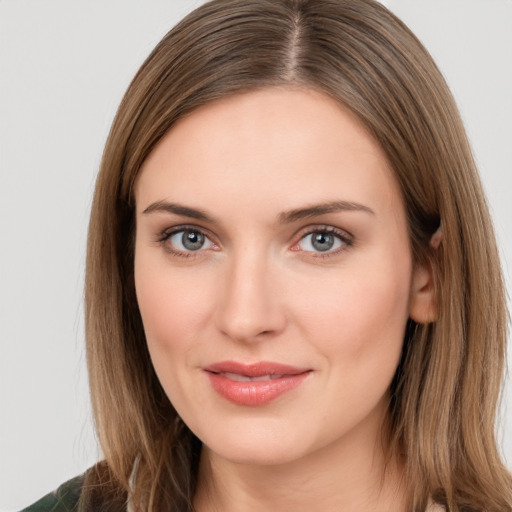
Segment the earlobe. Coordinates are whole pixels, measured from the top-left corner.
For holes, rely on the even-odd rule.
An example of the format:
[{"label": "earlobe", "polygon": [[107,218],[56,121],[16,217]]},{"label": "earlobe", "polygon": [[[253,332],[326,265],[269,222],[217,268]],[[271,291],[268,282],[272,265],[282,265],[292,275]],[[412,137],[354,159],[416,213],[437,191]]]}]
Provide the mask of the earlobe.
[{"label": "earlobe", "polygon": [[[438,317],[438,308],[437,299],[435,291],[433,266],[431,260],[424,263],[416,265],[413,271],[410,305],[410,318],[417,323],[424,324],[436,321]],[[440,247],[443,237],[442,229],[439,227],[430,240],[430,247],[436,251]]]}]

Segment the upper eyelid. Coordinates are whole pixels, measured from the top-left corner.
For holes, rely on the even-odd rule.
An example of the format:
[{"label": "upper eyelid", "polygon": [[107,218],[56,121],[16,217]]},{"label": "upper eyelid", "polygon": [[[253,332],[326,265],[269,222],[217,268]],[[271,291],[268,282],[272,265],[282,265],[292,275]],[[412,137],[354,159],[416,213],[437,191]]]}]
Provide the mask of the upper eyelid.
[{"label": "upper eyelid", "polygon": [[182,231],[187,231],[187,230],[199,232],[211,240],[215,238],[210,231],[202,227],[195,225],[185,224],[183,225],[179,225],[166,228],[160,232],[159,236],[162,240],[170,237],[173,235]]},{"label": "upper eyelid", "polygon": [[[333,225],[327,224],[310,224],[306,226],[301,227],[296,233],[305,233],[305,234],[318,231],[329,231],[343,233],[350,237],[354,236],[350,232],[345,229],[337,227]],[[205,234],[211,234],[211,231],[207,228],[194,224],[179,224],[166,228],[162,230],[162,234],[169,233],[173,233],[188,229],[191,230],[196,230]]]},{"label": "upper eyelid", "polygon": [[350,232],[344,229],[334,226],[326,224],[319,224],[317,225],[311,225],[303,228],[298,231],[298,233],[294,236],[299,237],[299,240],[305,236],[317,232],[324,232],[331,233],[345,239],[352,241],[354,237]]}]

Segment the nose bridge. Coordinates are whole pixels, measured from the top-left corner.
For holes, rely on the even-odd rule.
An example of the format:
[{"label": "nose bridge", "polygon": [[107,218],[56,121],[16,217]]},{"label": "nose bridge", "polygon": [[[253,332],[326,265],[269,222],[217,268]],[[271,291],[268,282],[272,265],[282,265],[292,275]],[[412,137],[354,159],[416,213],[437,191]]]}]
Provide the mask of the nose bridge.
[{"label": "nose bridge", "polygon": [[257,247],[245,247],[235,251],[229,259],[221,296],[218,307],[218,326],[220,330],[231,338],[242,341],[250,341],[259,338],[263,335],[277,334],[283,328],[285,318],[279,302],[279,297],[274,280],[273,264],[265,250]]}]

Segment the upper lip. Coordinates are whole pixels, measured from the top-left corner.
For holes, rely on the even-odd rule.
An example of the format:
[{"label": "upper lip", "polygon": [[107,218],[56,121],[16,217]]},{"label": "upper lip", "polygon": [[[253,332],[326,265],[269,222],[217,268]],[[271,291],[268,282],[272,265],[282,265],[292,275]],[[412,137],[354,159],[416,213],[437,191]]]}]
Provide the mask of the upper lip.
[{"label": "upper lip", "polygon": [[311,370],[310,368],[299,367],[273,362],[263,361],[247,364],[234,361],[222,361],[203,367],[203,370],[213,373],[231,373],[241,375],[248,377],[260,377],[268,375],[281,375],[279,376],[296,375],[301,374]]}]

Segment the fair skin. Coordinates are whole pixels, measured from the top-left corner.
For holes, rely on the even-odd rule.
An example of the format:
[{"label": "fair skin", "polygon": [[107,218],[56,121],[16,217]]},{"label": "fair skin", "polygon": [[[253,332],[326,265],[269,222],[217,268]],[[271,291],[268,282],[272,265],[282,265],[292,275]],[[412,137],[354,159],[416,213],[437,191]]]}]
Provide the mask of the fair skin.
[{"label": "fair skin", "polygon": [[[413,264],[401,194],[384,153],[356,118],[333,100],[315,91],[285,88],[269,88],[220,100],[201,108],[177,123],[146,160],[136,183],[137,226],[135,257],[136,291],[152,361],[163,388],[183,420],[203,443],[195,507],[198,512],[218,511],[406,511],[406,496],[398,461],[391,461],[385,472],[382,433],[388,405],[388,390],[399,360],[407,320],[429,321],[434,307],[429,269]],[[244,368],[271,368],[254,383]],[[274,364],[290,366],[297,375],[283,376],[287,369],[272,370]],[[227,370],[222,366],[227,361],[235,365]]]}]

